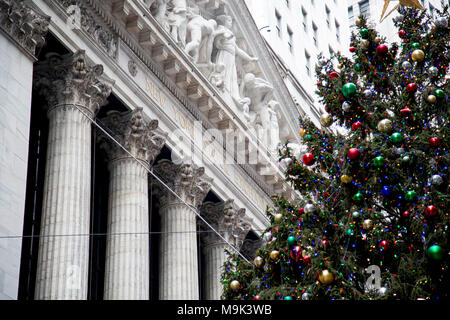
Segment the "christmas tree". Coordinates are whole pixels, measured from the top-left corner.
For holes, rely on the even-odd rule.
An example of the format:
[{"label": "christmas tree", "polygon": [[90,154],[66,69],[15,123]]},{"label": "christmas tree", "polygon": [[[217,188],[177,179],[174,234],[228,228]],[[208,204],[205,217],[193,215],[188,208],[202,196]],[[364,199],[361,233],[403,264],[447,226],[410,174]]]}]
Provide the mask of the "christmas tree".
[{"label": "christmas tree", "polygon": [[230,252],[223,273],[223,299],[282,299],[286,300],[391,299],[409,300],[449,298],[449,171],[449,85],[447,77],[450,58],[448,5],[433,17],[422,11],[401,6],[394,22],[399,31],[400,44],[387,44],[362,15],[356,20],[357,32],[352,33],[350,52],[351,58],[340,55],[327,59],[320,57],[316,71],[318,79],[317,92],[327,113],[320,118],[322,126],[340,125],[346,129],[343,135],[328,129],[320,130],[309,121],[300,119],[300,133],[307,148],[307,152],[299,155],[289,143],[280,152],[280,160],[288,163],[286,178],[303,195],[297,203],[290,203],[280,197],[274,197],[275,209],[269,210],[270,224],[263,234],[264,245],[256,251],[253,263],[246,263],[237,255]]}]

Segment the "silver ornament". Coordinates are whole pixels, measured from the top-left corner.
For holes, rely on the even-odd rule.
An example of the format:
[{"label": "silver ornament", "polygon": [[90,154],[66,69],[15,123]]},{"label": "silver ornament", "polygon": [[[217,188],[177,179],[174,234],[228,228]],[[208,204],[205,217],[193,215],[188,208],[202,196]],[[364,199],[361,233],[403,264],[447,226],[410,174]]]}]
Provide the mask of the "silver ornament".
[{"label": "silver ornament", "polygon": [[430,180],[431,184],[436,185],[441,185],[443,182],[443,178],[439,175],[435,174],[437,175],[433,175]]},{"label": "silver ornament", "polygon": [[403,148],[399,148],[395,147],[393,150],[393,153],[396,155],[400,155],[404,153],[405,153],[405,149]]},{"label": "silver ornament", "polygon": [[263,239],[267,242],[268,242],[272,239],[272,235],[271,232],[266,232],[263,237]]},{"label": "silver ornament", "polygon": [[442,28],[448,27],[447,26],[448,21],[447,21],[446,17],[439,17],[435,19],[435,25]]},{"label": "silver ornament", "polygon": [[346,102],[343,102],[342,107],[343,111],[346,112],[350,111],[351,107],[351,106],[348,102],[344,101]]},{"label": "silver ornament", "polygon": [[412,64],[408,61],[404,61],[402,64],[402,68],[408,70],[410,70],[412,68]]},{"label": "silver ornament", "polygon": [[284,158],[281,160],[280,161],[283,165],[287,167],[288,166],[293,162],[292,158],[288,157],[286,158]]},{"label": "silver ornament", "polygon": [[387,293],[388,289],[386,287],[382,287],[378,289],[378,293],[381,295],[385,295]]},{"label": "silver ornament", "polygon": [[404,16],[400,14],[401,15],[399,15],[393,18],[395,19],[392,19],[396,22],[400,22],[403,21],[404,17]]},{"label": "silver ornament", "polygon": [[372,91],[369,89],[367,89],[363,91],[364,96],[366,97],[370,97],[372,95]]},{"label": "silver ornament", "polygon": [[352,217],[355,218],[361,217],[360,216],[360,212],[359,211],[355,211],[352,213]]},{"label": "silver ornament", "polygon": [[315,205],[313,204],[306,204],[304,207],[305,214],[306,213],[311,213],[315,211]]},{"label": "silver ornament", "polygon": [[437,67],[433,66],[432,65],[429,69],[428,67],[428,72],[430,75],[435,76],[437,75],[439,71]]},{"label": "silver ornament", "polygon": [[302,294],[301,299],[304,300],[309,300],[311,295],[310,293],[306,292]]}]

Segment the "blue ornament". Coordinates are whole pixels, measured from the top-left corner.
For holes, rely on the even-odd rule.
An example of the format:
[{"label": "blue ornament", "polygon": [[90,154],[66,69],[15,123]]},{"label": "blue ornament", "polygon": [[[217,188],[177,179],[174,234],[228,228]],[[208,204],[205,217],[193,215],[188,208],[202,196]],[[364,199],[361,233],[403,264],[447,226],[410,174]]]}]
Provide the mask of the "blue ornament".
[{"label": "blue ornament", "polygon": [[381,190],[381,193],[383,197],[389,197],[391,194],[391,188],[388,186],[383,186]]}]

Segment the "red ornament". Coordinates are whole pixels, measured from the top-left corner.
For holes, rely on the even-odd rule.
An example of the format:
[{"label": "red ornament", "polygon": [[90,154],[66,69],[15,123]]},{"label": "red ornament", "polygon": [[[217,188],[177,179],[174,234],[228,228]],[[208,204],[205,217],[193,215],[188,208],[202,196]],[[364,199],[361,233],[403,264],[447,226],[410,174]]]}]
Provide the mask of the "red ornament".
[{"label": "red ornament", "polygon": [[400,114],[405,117],[407,117],[411,115],[412,111],[407,107],[404,107],[406,108],[400,110]]},{"label": "red ornament", "polygon": [[425,210],[425,215],[429,217],[433,217],[437,215],[438,213],[438,208],[432,205],[428,206],[427,206]]},{"label": "red ornament", "polygon": [[331,79],[334,79],[338,77],[339,76],[337,72],[333,71],[334,72],[331,72],[329,76],[330,76]]},{"label": "red ornament", "polygon": [[352,53],[356,51],[356,48],[352,46],[352,47],[349,48],[349,51],[352,52]]},{"label": "red ornament", "polygon": [[440,145],[440,141],[438,137],[432,137],[434,138],[430,138],[429,142],[432,147],[438,147]]},{"label": "red ornament", "polygon": [[304,255],[303,260],[305,264],[310,264],[311,262],[311,257],[309,256],[305,256]]},{"label": "red ornament", "polygon": [[254,296],[254,300],[259,300],[260,296],[259,295],[255,295],[257,296]]},{"label": "red ornament", "polygon": [[352,160],[354,160],[360,157],[361,153],[359,149],[355,148],[351,148],[351,150],[350,148],[347,154],[347,157]]},{"label": "red ornament", "polygon": [[339,98],[340,102],[344,102],[344,100],[345,100],[343,95],[341,94],[340,93]]},{"label": "red ornament", "polygon": [[407,218],[409,218],[411,214],[410,211],[405,211],[402,213],[402,217]]},{"label": "red ornament", "polygon": [[292,250],[290,256],[291,254],[291,258],[296,262],[298,262],[303,259],[302,258],[301,247],[299,246],[295,246]]},{"label": "red ornament", "polygon": [[352,124],[352,130],[355,131],[362,128],[362,123],[358,121]]},{"label": "red ornament", "polygon": [[405,39],[406,37],[406,32],[404,30],[400,30],[398,33],[398,34],[401,39]]},{"label": "red ornament", "polygon": [[407,92],[409,93],[413,93],[417,91],[418,87],[415,83],[411,83],[407,85],[406,88]]},{"label": "red ornament", "polygon": [[321,244],[323,248],[326,248],[330,245],[328,241],[326,240],[322,240]]},{"label": "red ornament", "polygon": [[379,248],[383,250],[387,250],[389,247],[389,242],[385,240],[384,240],[380,242]]},{"label": "red ornament", "polygon": [[381,55],[385,55],[389,50],[388,46],[384,44],[381,44],[377,46],[376,50],[377,54]]},{"label": "red ornament", "polygon": [[305,212],[303,208],[299,208],[298,211],[299,215],[303,215]]},{"label": "red ornament", "polygon": [[315,158],[313,154],[311,153],[307,153],[303,156],[302,160],[303,158],[303,163],[308,166],[310,166],[314,164],[315,160]]}]

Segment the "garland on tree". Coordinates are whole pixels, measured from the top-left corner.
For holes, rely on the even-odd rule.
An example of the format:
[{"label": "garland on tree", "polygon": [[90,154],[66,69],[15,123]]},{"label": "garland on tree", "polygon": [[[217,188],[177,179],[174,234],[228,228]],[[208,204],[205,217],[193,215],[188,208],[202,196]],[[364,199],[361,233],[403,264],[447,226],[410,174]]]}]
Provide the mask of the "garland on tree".
[{"label": "garland on tree", "polygon": [[271,223],[263,235],[265,244],[256,251],[256,257],[252,265],[243,261],[237,255],[229,252],[222,276],[224,299],[403,299],[448,299],[449,233],[449,116],[449,101],[450,89],[447,78],[449,63],[449,8],[446,4],[434,19],[424,11],[401,7],[400,14],[394,21],[402,41],[400,45],[388,45],[362,15],[356,22],[358,33],[352,32],[350,51],[353,57],[347,58],[339,54],[329,59],[320,57],[316,72],[318,78],[317,92],[327,113],[319,119],[324,128],[338,123],[348,131],[345,135],[336,134],[327,129],[319,131],[310,120],[300,119],[300,134],[308,151],[297,155],[287,143],[280,152],[280,160],[287,162],[286,179],[303,195],[299,203],[290,203],[281,197],[274,196],[274,209],[267,211]]}]

